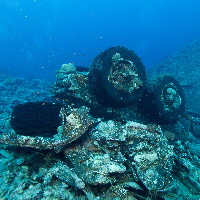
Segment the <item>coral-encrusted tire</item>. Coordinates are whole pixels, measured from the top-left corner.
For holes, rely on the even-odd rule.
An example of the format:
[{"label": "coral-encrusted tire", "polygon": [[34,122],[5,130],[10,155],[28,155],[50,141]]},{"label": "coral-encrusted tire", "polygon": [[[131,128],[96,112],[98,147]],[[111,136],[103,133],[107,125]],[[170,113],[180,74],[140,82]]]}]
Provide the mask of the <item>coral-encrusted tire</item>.
[{"label": "coral-encrusted tire", "polygon": [[147,85],[145,94],[143,98],[142,105],[146,110],[147,112],[153,116],[153,119],[158,119],[165,123],[177,121],[178,120],[180,115],[184,112],[185,108],[185,96],[183,88],[179,82],[173,77],[169,75],[165,74],[161,74],[155,77],[154,77],[147,81]]},{"label": "coral-encrusted tire", "polygon": [[141,96],[144,91],[145,86],[146,82],[146,75],[145,68],[139,57],[132,50],[128,50],[126,47],[113,47],[108,49],[96,56],[96,57],[91,65],[89,72],[89,80],[91,88],[100,103],[105,106],[120,107],[132,104],[135,101]]},{"label": "coral-encrusted tire", "polygon": [[21,104],[17,105],[13,110],[11,118],[11,126],[15,131],[18,134],[28,136],[38,136],[51,137],[55,134],[57,134],[57,129],[61,122],[59,115],[62,105],[58,103],[54,104],[55,103],[45,102],[27,102],[29,103]]}]

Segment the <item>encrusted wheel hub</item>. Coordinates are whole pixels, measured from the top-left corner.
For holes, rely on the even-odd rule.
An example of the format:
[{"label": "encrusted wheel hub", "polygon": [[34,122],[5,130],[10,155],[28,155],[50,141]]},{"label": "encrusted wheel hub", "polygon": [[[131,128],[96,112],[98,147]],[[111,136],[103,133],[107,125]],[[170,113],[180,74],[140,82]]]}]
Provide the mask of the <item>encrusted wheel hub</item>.
[{"label": "encrusted wheel hub", "polygon": [[143,86],[143,81],[139,78],[136,67],[132,61],[126,60],[124,58],[123,59],[119,53],[117,53],[113,55],[112,60],[112,66],[110,69],[110,73],[108,77],[108,81],[112,83],[115,88],[119,91],[125,92],[127,93],[131,93],[133,90],[138,89],[142,86]]},{"label": "encrusted wheel hub", "polygon": [[161,100],[163,104],[165,112],[166,111],[172,112],[176,110],[180,107],[181,103],[181,98],[177,90],[177,89],[172,82],[170,83],[165,85],[162,91],[161,96]]}]

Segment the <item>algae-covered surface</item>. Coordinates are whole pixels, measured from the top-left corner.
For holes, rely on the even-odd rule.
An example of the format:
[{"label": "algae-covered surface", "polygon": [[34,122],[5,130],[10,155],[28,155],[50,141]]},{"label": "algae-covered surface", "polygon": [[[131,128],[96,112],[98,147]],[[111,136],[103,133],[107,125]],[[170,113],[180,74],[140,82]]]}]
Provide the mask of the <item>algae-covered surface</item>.
[{"label": "algae-covered surface", "polygon": [[[36,148],[28,148],[22,145],[11,146],[3,143],[1,137],[0,154],[0,181],[1,185],[0,192],[1,199],[81,199],[108,199],[128,199],[139,200],[143,199],[176,200],[200,200],[200,121],[198,117],[199,109],[199,86],[198,75],[200,70],[198,53],[200,48],[200,41],[196,41],[192,44],[187,46],[164,62],[155,67],[151,74],[158,74],[162,72],[167,72],[175,76],[185,89],[186,97],[186,112],[175,122],[168,124],[153,124],[145,113],[137,113],[133,105],[117,109],[103,108],[96,103],[91,107],[92,113],[86,108],[91,102],[87,99],[94,99],[88,95],[92,95],[87,86],[87,91],[80,89],[82,81],[87,79],[87,73],[81,74],[72,74],[75,70],[67,72],[66,79],[70,89],[72,98],[66,99],[67,95],[63,96],[67,102],[66,110],[62,109],[60,114],[62,126],[57,130],[65,133],[55,141],[57,145],[67,133],[74,134],[73,141],[68,142],[60,149],[49,149],[43,150]],[[10,119],[13,108],[18,104],[29,102],[53,102],[52,93],[52,84],[41,79],[25,80],[14,76],[0,75],[0,110],[1,118],[0,125],[1,133],[6,134],[10,129]],[[58,83],[54,95],[60,92],[59,83],[64,89],[64,82]],[[77,105],[85,106],[81,109],[73,108],[75,101],[81,100]],[[84,116],[88,117],[90,123],[86,123]],[[76,133],[81,126],[81,134]],[[74,126],[77,131],[73,132]],[[85,77],[80,79],[76,77]]]}]

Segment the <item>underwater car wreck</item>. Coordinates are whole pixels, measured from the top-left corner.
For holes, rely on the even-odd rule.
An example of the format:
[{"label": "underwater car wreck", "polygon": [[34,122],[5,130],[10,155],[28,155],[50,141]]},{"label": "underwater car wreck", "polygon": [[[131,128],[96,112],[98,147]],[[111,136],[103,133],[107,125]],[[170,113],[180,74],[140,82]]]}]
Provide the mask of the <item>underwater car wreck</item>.
[{"label": "underwater car wreck", "polygon": [[[159,123],[174,125],[184,111],[185,105],[185,98],[183,90],[177,80],[166,74],[158,76],[146,81],[145,69],[140,59],[134,52],[122,47],[113,47],[99,54],[94,60],[89,71],[81,71],[72,64],[64,64],[56,73],[57,80],[52,89],[53,96],[59,103],[42,102],[19,105],[13,109],[10,126],[0,137],[0,143],[21,147],[28,147],[41,150],[54,150],[58,153],[64,154],[65,159],[54,161],[46,171],[44,177],[48,176],[48,180],[42,184],[53,184],[55,177],[74,189],[71,194],[80,189],[83,193],[78,194],[80,199],[181,199],[182,187],[198,198],[200,191],[199,158],[190,152],[189,145],[185,147],[178,141],[173,143],[174,135],[171,131],[162,129]],[[186,151],[189,157],[185,158]],[[189,187],[185,182],[189,181]]]}]

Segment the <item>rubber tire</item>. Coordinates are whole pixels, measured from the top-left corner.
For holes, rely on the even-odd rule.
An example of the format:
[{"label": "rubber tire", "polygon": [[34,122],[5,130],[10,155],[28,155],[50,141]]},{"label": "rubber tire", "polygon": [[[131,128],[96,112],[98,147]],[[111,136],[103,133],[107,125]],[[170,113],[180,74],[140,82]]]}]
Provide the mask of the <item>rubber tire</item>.
[{"label": "rubber tire", "polygon": [[[146,80],[146,75],[145,68],[141,60],[134,52],[134,51],[128,49],[124,47],[116,46],[118,47],[112,47],[104,51],[98,55],[96,57],[90,67],[89,74],[88,76],[90,85],[99,103],[103,105],[103,106],[112,107],[121,107],[132,104],[134,102],[143,94],[145,88]],[[143,82],[143,86],[136,90],[134,90],[130,93],[126,93],[122,91],[117,90],[113,85],[113,84],[108,81],[108,78],[112,64],[112,56],[117,53],[120,53],[121,57],[125,58],[124,59],[132,61],[136,67],[139,77]]]},{"label": "rubber tire", "polygon": [[[167,123],[176,122],[179,118],[180,115],[184,112],[185,108],[185,94],[182,85],[173,77],[167,74],[161,74],[147,81],[147,85],[146,90],[142,99],[142,107],[146,109],[147,113],[155,120],[159,120],[159,122],[163,123]],[[181,99],[181,103],[179,107],[175,110],[172,112],[165,110],[163,104],[161,100],[161,96],[163,88],[169,83],[173,83],[173,84],[176,88],[177,92]]]},{"label": "rubber tire", "polygon": [[17,105],[13,110],[10,123],[12,128],[14,129],[17,134],[28,136],[36,136],[51,137],[56,134],[57,134],[57,129],[61,122],[59,115],[62,105],[58,103],[54,104],[55,103],[45,102],[27,102],[29,103],[21,104]]}]

